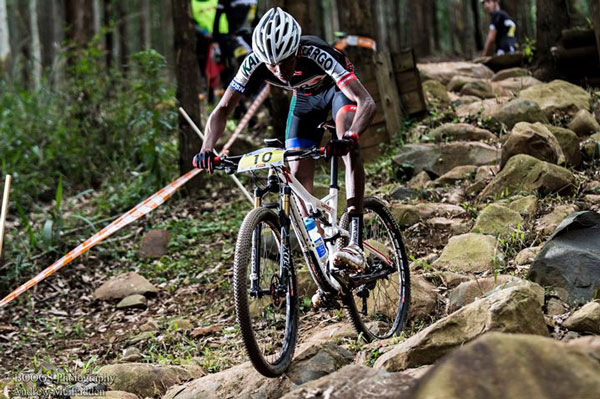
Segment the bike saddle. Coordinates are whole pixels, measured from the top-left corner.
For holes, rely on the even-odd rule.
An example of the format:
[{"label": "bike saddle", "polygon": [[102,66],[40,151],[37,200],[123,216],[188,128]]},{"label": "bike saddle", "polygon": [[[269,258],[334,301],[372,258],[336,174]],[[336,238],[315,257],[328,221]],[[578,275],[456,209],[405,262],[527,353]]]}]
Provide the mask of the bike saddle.
[{"label": "bike saddle", "polygon": [[333,119],[324,122],[318,125],[318,128],[322,129],[326,129],[330,130],[335,131],[336,127],[335,126],[335,122]]},{"label": "bike saddle", "polygon": [[275,138],[266,138],[268,139],[264,139],[264,143],[269,146],[272,147],[284,148],[282,147],[284,146],[283,144],[279,139]]}]

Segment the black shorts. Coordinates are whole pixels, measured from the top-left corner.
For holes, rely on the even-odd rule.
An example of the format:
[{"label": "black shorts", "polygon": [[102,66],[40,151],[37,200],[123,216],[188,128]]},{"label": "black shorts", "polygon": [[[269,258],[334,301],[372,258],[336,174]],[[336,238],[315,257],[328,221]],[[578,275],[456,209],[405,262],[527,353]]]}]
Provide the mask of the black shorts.
[{"label": "black shorts", "polygon": [[287,121],[285,143],[286,148],[307,148],[319,145],[324,134],[324,130],[318,128],[319,124],[326,121],[330,110],[331,110],[334,121],[338,112],[343,106],[347,105],[356,104],[349,99],[335,86],[322,93],[311,95],[295,92],[290,104],[290,108]]}]

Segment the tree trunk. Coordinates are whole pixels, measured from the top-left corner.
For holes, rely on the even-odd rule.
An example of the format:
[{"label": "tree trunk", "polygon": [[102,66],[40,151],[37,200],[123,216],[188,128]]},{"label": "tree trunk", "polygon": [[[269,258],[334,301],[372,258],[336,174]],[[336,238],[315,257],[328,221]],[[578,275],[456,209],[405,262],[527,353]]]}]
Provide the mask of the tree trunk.
[{"label": "tree trunk", "polygon": [[151,47],[151,22],[150,1],[141,0],[140,27],[140,36],[142,43],[142,50],[149,50]]},{"label": "tree trunk", "polygon": [[8,13],[7,14],[6,0],[0,0],[0,76],[4,75],[4,72],[9,70],[8,65],[9,67],[10,53],[11,55],[9,36]]},{"label": "tree trunk", "polygon": [[118,21],[119,43],[119,59],[120,65],[124,74],[127,74],[128,66],[129,51],[128,28],[128,16],[125,7],[124,3],[122,1],[118,1],[117,5]]},{"label": "tree trunk", "polygon": [[111,67],[112,63],[113,41],[112,16],[112,11],[111,0],[103,0],[103,24],[105,28],[109,28],[106,32],[104,40],[105,46],[105,59],[107,70]]},{"label": "tree trunk", "polygon": [[68,26],[67,31],[67,39],[69,39],[79,48],[85,46],[92,38],[94,34],[93,25],[93,0],[65,0],[65,14],[66,22]]},{"label": "tree trunk", "polygon": [[481,21],[479,7],[479,0],[471,0],[471,8],[473,16],[473,21],[475,41],[476,50],[480,53],[483,49],[483,43],[481,25]]},{"label": "tree trunk", "polygon": [[409,1],[408,6],[408,18],[410,26],[410,38],[411,46],[414,48],[417,59],[431,54],[431,43],[433,40],[430,29],[432,25],[431,21],[430,2],[431,0],[423,0],[419,1]]},{"label": "tree trunk", "polygon": [[[185,109],[195,123],[202,129],[200,125],[201,117],[200,102],[198,96],[200,89],[200,73],[196,55],[196,43],[191,11],[189,0],[172,0],[172,8],[174,32],[174,44],[176,63],[177,91],[177,98],[181,107]],[[194,155],[200,150],[202,143],[200,139],[180,114],[179,121],[179,149],[180,155],[179,159],[181,174],[191,170]],[[199,178],[189,183],[191,188],[199,188],[201,183]]]},{"label": "tree trunk", "polygon": [[596,44],[598,49],[599,58],[600,56],[600,0],[591,0],[590,9],[594,26],[596,40]]},{"label": "tree trunk", "polygon": [[34,87],[37,91],[41,87],[42,63],[41,49],[38,23],[37,0],[29,0],[29,18],[31,37],[31,55],[32,77]]},{"label": "tree trunk", "polygon": [[550,80],[559,77],[559,73],[557,69],[551,53],[551,48],[556,45],[560,38],[562,30],[569,26],[569,18],[566,1],[562,0],[537,0],[537,17],[536,64],[534,76],[541,80]]}]

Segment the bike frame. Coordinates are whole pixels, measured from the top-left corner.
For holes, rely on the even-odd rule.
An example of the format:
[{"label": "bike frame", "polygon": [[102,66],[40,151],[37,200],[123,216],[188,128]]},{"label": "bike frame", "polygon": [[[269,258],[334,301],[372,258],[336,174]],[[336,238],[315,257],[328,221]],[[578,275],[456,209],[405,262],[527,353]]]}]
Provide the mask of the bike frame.
[{"label": "bike frame", "polygon": [[[331,157],[330,184],[328,195],[321,199],[314,196],[293,176],[286,165],[270,167],[270,176],[278,177],[270,182],[271,188],[268,187],[264,190],[255,190],[255,206],[261,206],[262,196],[268,192],[279,192],[282,199],[280,206],[282,226],[281,239],[285,244],[281,250],[280,291],[284,294],[287,281],[287,275],[286,270],[290,269],[289,238],[289,225],[293,228],[308,266],[311,276],[318,288],[327,293],[334,294],[342,292],[344,288],[332,273],[333,267],[331,255],[335,248],[335,241],[339,238],[350,238],[349,232],[338,225],[338,203],[339,187],[337,183],[339,157]],[[314,254],[315,247],[303,222],[303,216],[300,207],[304,209],[309,216],[319,220],[324,224],[324,241],[327,247],[329,256],[326,263],[321,264]],[[393,262],[384,254],[364,240],[363,246],[380,259],[389,265]],[[260,274],[260,270],[255,270],[256,276]],[[254,240],[260,240],[259,234]],[[253,286],[251,277],[251,288]],[[260,241],[255,241],[256,245]],[[326,217],[327,221],[322,220]],[[255,256],[259,256],[258,252]]]}]

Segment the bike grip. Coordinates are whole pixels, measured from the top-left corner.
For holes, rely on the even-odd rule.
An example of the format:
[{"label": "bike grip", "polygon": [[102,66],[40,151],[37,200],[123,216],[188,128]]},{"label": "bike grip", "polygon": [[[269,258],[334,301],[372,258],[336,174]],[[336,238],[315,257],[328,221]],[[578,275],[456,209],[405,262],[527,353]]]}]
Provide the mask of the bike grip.
[{"label": "bike grip", "polygon": [[326,147],[320,147],[319,149],[319,153],[320,155],[324,155],[326,151]]},{"label": "bike grip", "polygon": [[213,161],[215,166],[219,166],[222,160],[221,159],[219,156],[215,156],[214,160]]}]

